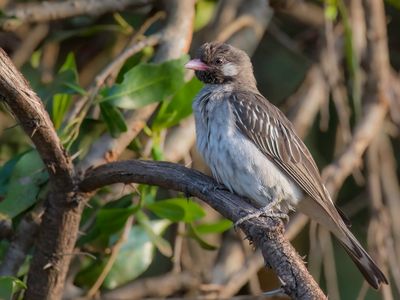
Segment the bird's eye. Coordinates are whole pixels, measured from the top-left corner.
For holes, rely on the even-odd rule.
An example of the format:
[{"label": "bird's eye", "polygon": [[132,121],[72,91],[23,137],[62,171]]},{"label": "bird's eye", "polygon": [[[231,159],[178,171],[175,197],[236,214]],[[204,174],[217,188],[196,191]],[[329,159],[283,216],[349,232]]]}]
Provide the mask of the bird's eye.
[{"label": "bird's eye", "polygon": [[223,58],[216,58],[214,62],[216,65],[222,65],[223,61],[224,62]]}]

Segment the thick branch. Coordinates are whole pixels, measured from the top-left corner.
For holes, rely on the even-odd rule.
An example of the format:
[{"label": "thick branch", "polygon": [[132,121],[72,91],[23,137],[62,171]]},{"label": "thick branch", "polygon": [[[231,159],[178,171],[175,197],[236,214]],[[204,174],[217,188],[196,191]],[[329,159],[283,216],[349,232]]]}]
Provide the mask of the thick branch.
[{"label": "thick branch", "polygon": [[[98,188],[115,183],[145,183],[179,191],[198,197],[211,206],[225,217],[235,222],[248,213],[254,212],[255,208],[243,199],[223,189],[211,178],[197,171],[173,163],[135,160],[106,164],[91,170],[80,184],[81,192],[91,192]],[[257,218],[243,223],[240,227],[252,242],[261,249],[265,260],[276,272],[283,282],[285,292],[295,299],[327,299],[305,267],[301,258],[290,244],[284,237],[284,227],[281,220],[266,218]]]},{"label": "thick branch", "polygon": [[[28,279],[28,289],[26,295],[26,299],[56,299],[60,297],[71,256],[63,256],[62,253],[72,251],[77,231],[79,226],[80,214],[76,208],[82,209],[83,203],[78,206],[76,204],[77,198],[74,192],[73,169],[70,158],[65,152],[55,131],[51,121],[40,99],[31,89],[26,81],[12,63],[3,50],[0,50],[0,98],[5,101],[35,145],[49,173],[51,188],[48,198],[48,205],[44,214],[40,232],[32,262]],[[29,242],[23,244],[22,250],[26,251],[29,247]],[[63,228],[72,229],[70,231]]]},{"label": "thick branch", "polygon": [[27,3],[21,4],[8,8],[4,12],[7,17],[17,18],[21,22],[42,22],[72,17],[85,14],[94,15],[99,15],[111,11],[118,11],[122,10],[128,6],[144,6],[154,1],[150,0],[112,0],[114,1],[106,0],[67,0],[69,1],[53,2],[46,1],[35,3]]},{"label": "thick branch", "polygon": [[41,101],[36,94],[30,87],[28,83],[14,65],[3,49],[0,49],[0,99],[6,103],[28,136],[31,138],[43,160],[50,175],[50,179],[55,183],[57,187],[72,186],[72,165],[70,159],[65,153],[51,121]]}]

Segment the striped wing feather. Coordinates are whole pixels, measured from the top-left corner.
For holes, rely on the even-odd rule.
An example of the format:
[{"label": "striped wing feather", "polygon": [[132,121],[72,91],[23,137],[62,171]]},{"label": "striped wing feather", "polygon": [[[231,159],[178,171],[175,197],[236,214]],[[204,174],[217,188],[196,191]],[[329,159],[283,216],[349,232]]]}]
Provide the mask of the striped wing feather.
[{"label": "striped wing feather", "polygon": [[237,126],[244,136],[247,136],[255,145],[296,183],[311,197],[327,208],[323,203],[331,200],[321,181],[320,175],[317,167],[310,153],[302,141],[295,132],[291,123],[280,110],[266,100],[262,95],[251,92],[236,92],[231,94],[230,99],[235,117]]}]

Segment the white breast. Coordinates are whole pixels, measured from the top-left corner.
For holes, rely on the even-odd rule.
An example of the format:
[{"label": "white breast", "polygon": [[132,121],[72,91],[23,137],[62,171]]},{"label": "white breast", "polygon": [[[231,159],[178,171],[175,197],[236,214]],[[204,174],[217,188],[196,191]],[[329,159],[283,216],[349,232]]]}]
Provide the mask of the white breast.
[{"label": "white breast", "polygon": [[285,200],[291,205],[295,205],[302,199],[302,193],[299,187],[291,180],[252,143],[248,138],[243,136],[238,130],[234,123],[234,117],[228,101],[224,97],[224,93],[217,91],[213,91],[212,96],[205,100],[203,96],[210,92],[207,87],[199,93],[193,104],[193,109],[196,122],[197,148],[212,171],[214,177],[232,191],[240,195],[248,198],[260,207],[266,205],[273,200],[271,196],[275,198],[280,197]]}]

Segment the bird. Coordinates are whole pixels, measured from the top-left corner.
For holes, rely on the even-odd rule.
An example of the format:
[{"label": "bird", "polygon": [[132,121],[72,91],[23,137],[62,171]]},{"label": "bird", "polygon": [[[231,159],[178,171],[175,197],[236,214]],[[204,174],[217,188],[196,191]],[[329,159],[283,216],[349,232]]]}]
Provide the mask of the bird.
[{"label": "bird", "polygon": [[196,128],[196,144],[198,151],[210,169],[213,177],[232,192],[246,198],[258,209],[257,213],[252,213],[239,220],[236,224],[263,215],[273,217],[286,217],[289,211],[297,209],[333,233],[349,255],[370,285],[375,289],[388,282],[386,277],[348,228],[350,221],[340,209],[334,204],[328,191],[323,184],[319,170],[309,150],[296,133],[293,125],[280,110],[266,99],[258,90],[250,58],[244,51],[226,43],[208,42],[200,47],[196,57],[185,64],[185,68],[194,70],[196,77],[205,84],[193,101],[192,105]]}]

